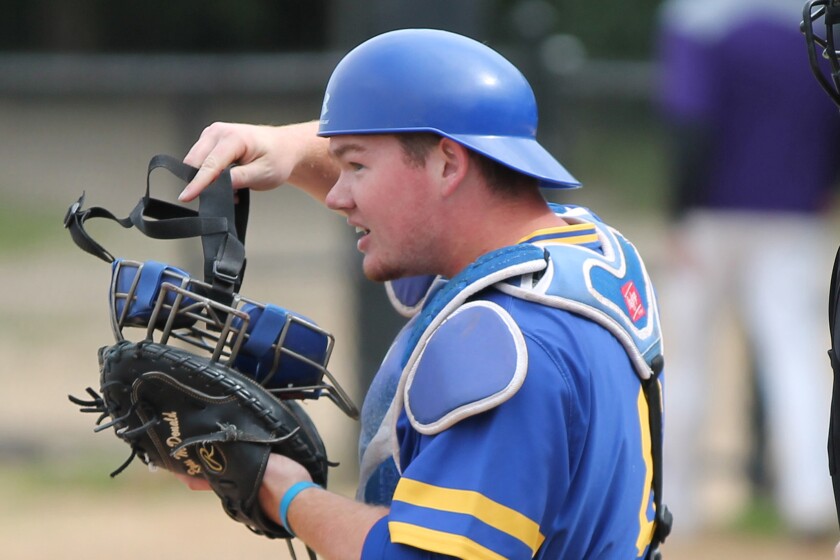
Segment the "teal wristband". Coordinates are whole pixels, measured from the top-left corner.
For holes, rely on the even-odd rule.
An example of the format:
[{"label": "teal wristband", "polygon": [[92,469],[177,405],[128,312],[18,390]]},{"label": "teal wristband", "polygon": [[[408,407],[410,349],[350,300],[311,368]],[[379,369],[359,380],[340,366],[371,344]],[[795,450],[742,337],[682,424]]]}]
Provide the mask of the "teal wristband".
[{"label": "teal wristband", "polygon": [[279,508],[279,518],[283,527],[288,533],[294,537],[295,535],[290,526],[288,520],[288,508],[295,497],[302,491],[312,487],[316,487],[321,488],[318,484],[308,481],[299,482],[291,486],[282,497]]}]

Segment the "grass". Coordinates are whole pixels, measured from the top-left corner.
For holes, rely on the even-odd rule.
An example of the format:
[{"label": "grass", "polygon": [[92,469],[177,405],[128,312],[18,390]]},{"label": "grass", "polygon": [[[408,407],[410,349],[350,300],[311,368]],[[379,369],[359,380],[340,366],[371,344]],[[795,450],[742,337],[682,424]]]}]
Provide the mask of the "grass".
[{"label": "grass", "polygon": [[98,451],[81,450],[74,456],[31,457],[3,461],[0,465],[0,492],[4,497],[3,503],[7,509],[25,505],[35,497],[59,494],[72,494],[104,497],[113,492],[130,492],[139,496],[155,498],[168,493],[180,483],[163,471],[151,475],[145,465],[136,459],[124,472],[113,478],[108,475],[128,457],[129,451],[127,446],[123,455]]},{"label": "grass", "polygon": [[765,496],[757,496],[750,501],[742,512],[732,523],[729,529],[733,532],[746,535],[761,536],[771,536],[785,533],[787,528],[772,499]]},{"label": "grass", "polygon": [[23,200],[0,193],[0,256],[15,255],[40,248],[64,235],[62,217],[58,212],[58,208],[51,205],[38,204],[35,200]]}]

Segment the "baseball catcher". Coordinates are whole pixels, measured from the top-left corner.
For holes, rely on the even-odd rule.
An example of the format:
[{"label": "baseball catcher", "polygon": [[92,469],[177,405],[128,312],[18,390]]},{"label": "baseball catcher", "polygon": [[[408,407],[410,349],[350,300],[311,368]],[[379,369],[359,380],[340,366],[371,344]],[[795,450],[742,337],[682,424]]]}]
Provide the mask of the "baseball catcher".
[{"label": "baseball catcher", "polygon": [[[64,223],[79,248],[112,264],[108,306],[115,343],[99,349],[99,389],[88,388],[86,398],[68,397],[85,412],[97,414],[95,433],[110,429],[131,448],[129,458],[110,475],[117,476],[136,458],[153,468],[162,468],[179,475],[206,479],[229,516],[259,535],[288,540],[292,557],[291,533],[264,515],[256,498],[270,453],[286,455],[305,467],[316,484],[326,487],[330,463],[317,429],[299,402],[326,396],[354,419],[359,411],[326,368],[335,339],[307,318],[280,307],[251,300],[238,293],[245,269],[244,242],[248,209],[248,191],[239,191],[236,204],[228,171],[203,193],[197,211],[150,197],[151,171],[163,167],[187,183],[197,171],[172,157],[158,155],[149,163],[146,194],[127,218],[120,219],[101,207],[83,209],[84,195],[69,208]],[[199,281],[180,268],[154,261],[139,262],[114,257],[87,234],[83,223],[93,217],[109,219],[126,228],[135,227],[148,236],[159,239],[201,237],[204,256],[204,279]],[[126,332],[132,328],[141,333],[137,340],[127,339]]]}]

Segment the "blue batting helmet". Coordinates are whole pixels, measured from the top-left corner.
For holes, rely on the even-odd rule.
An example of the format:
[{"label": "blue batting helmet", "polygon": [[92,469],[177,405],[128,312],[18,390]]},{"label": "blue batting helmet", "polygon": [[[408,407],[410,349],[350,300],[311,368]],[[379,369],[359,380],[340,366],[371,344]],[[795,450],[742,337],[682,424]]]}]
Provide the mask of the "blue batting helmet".
[{"label": "blue batting helmet", "polygon": [[472,39],[446,31],[426,29],[406,29],[384,33],[361,44],[345,56],[336,67],[328,83],[321,113],[319,135],[382,134],[413,132],[433,132],[449,138],[512,169],[538,179],[543,188],[575,188],[581,184],[536,141],[538,117],[536,101],[532,88],[519,70],[496,51]]}]

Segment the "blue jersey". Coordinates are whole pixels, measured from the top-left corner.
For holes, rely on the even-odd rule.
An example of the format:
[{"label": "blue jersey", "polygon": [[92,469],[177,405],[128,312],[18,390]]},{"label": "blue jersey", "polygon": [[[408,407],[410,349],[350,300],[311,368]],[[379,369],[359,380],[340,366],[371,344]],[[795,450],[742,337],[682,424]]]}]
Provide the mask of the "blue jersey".
[{"label": "blue jersey", "polygon": [[[398,337],[373,385],[363,411],[363,423],[374,417],[374,427],[363,425],[361,498],[372,503],[391,504],[390,514],[374,526],[367,538],[362,558],[637,558],[645,555],[653,530],[652,466],[647,405],[635,367],[625,345],[608,328],[579,314],[517,296],[490,285],[470,297],[466,305],[475,314],[494,312],[517,332],[512,353],[488,345],[455,342],[451,353],[445,339],[434,343],[443,346],[446,364],[424,355],[425,372],[405,366],[400,358],[411,349],[415,318]],[[578,244],[593,252],[600,248],[596,231],[586,224],[539,233],[527,242]],[[496,393],[467,398],[457,394],[478,381],[509,369],[498,364],[507,360],[518,373],[502,380]],[[424,396],[420,382],[410,385],[414,374],[434,378],[436,372],[445,370],[449,377],[432,383],[425,391],[438,394]],[[441,333],[468,331],[470,321],[454,319]],[[428,402],[453,402],[459,405],[440,411]],[[411,388],[420,404],[406,402]]]}]

